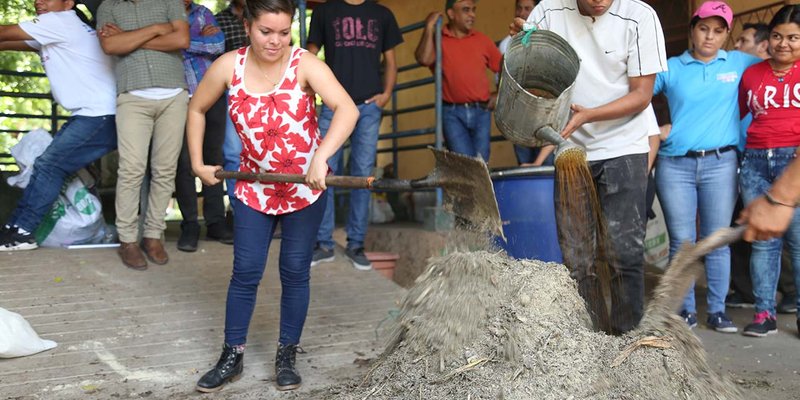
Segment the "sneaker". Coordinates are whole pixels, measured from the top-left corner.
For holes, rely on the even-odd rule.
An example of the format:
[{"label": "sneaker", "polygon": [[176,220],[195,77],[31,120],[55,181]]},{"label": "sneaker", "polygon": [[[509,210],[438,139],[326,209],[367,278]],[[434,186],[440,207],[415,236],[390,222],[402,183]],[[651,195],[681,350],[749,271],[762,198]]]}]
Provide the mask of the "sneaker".
[{"label": "sneaker", "polygon": [[11,251],[32,250],[38,248],[38,245],[33,234],[29,232],[25,233],[20,232],[19,228],[15,227],[6,228],[0,238],[0,252],[7,251]]},{"label": "sneaker", "polygon": [[726,307],[733,308],[753,308],[754,304],[745,300],[741,294],[737,292],[734,292],[726,296],[725,303]]},{"label": "sneaker", "polygon": [[363,246],[358,248],[350,248],[346,249],[345,253],[346,257],[350,260],[353,265],[355,269],[362,271],[367,271],[372,269],[372,264],[365,255]]},{"label": "sneaker", "polygon": [[725,333],[734,333],[738,332],[738,329],[730,319],[724,312],[719,312],[708,315],[707,322],[708,326],[718,332]]},{"label": "sneaker", "polygon": [[797,309],[796,300],[796,294],[784,294],[781,301],[777,307],[777,313],[782,314],[792,314],[796,313]]},{"label": "sneaker", "polygon": [[317,245],[314,250],[312,258],[311,267],[315,266],[322,263],[333,262],[335,259],[334,249],[328,249],[324,247]]},{"label": "sneaker", "polygon": [[688,311],[684,310],[680,313],[681,319],[682,317],[687,324],[690,329],[696,328],[697,324],[697,317],[696,313],[689,313]]},{"label": "sneaker", "polygon": [[764,337],[769,334],[777,333],[777,322],[775,316],[770,315],[769,311],[762,311],[762,312],[755,314],[753,322],[745,327],[743,334],[747,336],[758,337]]}]

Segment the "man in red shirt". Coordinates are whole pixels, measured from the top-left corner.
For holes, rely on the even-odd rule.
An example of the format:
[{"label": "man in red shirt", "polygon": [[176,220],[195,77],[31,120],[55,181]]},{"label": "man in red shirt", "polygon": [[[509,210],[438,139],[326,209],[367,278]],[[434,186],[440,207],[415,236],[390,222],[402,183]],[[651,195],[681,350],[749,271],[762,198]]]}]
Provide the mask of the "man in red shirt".
[{"label": "man in red shirt", "polygon": [[[487,68],[496,73],[500,70],[501,54],[491,39],[484,34],[473,29],[476,16],[476,0],[446,0],[446,9],[448,24],[442,28],[443,117],[445,144],[449,150],[472,156],[480,156],[488,162],[490,151],[491,113],[489,106],[490,94],[490,84],[489,77],[486,73]],[[435,24],[442,12],[433,12],[427,17],[425,30],[415,53],[417,61],[422,65],[432,67],[436,62],[434,39]]]}]

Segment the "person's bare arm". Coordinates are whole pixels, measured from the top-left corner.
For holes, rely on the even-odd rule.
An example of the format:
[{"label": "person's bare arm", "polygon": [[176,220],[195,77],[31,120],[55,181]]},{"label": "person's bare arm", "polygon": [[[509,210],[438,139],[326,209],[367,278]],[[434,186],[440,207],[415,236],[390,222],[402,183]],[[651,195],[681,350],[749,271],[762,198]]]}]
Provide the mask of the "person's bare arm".
[{"label": "person's bare arm", "polygon": [[587,108],[575,103],[571,107],[573,113],[568,123],[561,133],[562,137],[567,138],[584,124],[588,123],[615,119],[634,114],[642,111],[650,104],[652,97],[655,78],[655,74],[645,76],[629,78],[630,88],[629,92],[625,95],[613,101],[595,108]]},{"label": "person's bare arm", "polygon": [[126,55],[140,48],[149,41],[159,36],[166,35],[173,31],[173,26],[168,23],[162,23],[150,25],[139,29],[128,31],[124,31],[116,25],[111,23],[107,23],[98,30],[98,35],[102,49],[106,54],[120,56]]},{"label": "person's bare arm", "polygon": [[221,56],[210,66],[192,97],[188,107],[188,114],[186,126],[187,144],[193,172],[205,185],[214,185],[221,181],[213,175],[216,171],[222,168],[221,166],[205,165],[203,155],[203,146],[206,122],[206,113],[225,91],[229,83],[227,79],[231,76],[236,53],[230,52]]},{"label": "person's bare arm", "polygon": [[396,58],[394,49],[391,49],[384,52],[384,74],[383,78],[384,84],[383,92],[376,95],[365,101],[365,103],[370,103],[374,102],[378,107],[383,108],[388,102],[391,96],[397,77],[397,69]]},{"label": "person's bare arm", "polygon": [[755,240],[766,240],[781,236],[788,228],[793,219],[798,201],[800,201],[800,162],[796,157],[768,191],[771,201],[765,196],[761,196],[749,204],[741,213],[737,221],[740,224],[748,224],[747,228],[744,234],[744,240],[751,242]]},{"label": "person's bare arm", "polygon": [[420,41],[415,51],[415,57],[418,63],[424,66],[430,66],[434,64],[436,60],[434,37],[436,22],[442,16],[442,12],[431,12],[426,19],[426,26],[420,39]]},{"label": "person's bare arm", "polygon": [[2,41],[0,44],[0,51],[23,51],[38,52],[38,50],[30,46],[24,41]]},{"label": "person's bare arm", "polygon": [[301,85],[309,88],[321,96],[326,106],[333,111],[333,117],[328,131],[313,156],[306,177],[306,184],[312,189],[321,190],[326,188],[325,179],[328,169],[327,161],[343,144],[351,134],[357,121],[359,113],[350,96],[340,84],[328,66],[311,53],[302,56],[298,69],[298,80]]},{"label": "person's bare arm", "polygon": [[535,166],[542,166],[547,158],[553,153],[556,147],[553,145],[546,145],[541,147],[539,153],[531,165]]},{"label": "person's bare arm", "polygon": [[661,140],[659,135],[652,135],[648,137],[649,141],[649,145],[650,149],[648,155],[648,172],[652,171],[652,169],[657,158],[658,151],[660,146]]},{"label": "person's bare arm", "polygon": [[144,49],[166,52],[171,52],[186,49],[190,46],[189,24],[183,20],[174,20],[170,22],[170,24],[173,30],[167,34],[158,36],[146,42],[142,47]]},{"label": "person's bare arm", "polygon": [[20,26],[15,24],[16,25],[0,25],[0,43],[5,42],[12,42],[30,40],[34,39],[24,31]]},{"label": "person's bare arm", "polygon": [[315,55],[317,55],[318,54],[320,50],[320,46],[317,45],[317,44],[309,42],[307,42],[306,47],[308,51]]}]

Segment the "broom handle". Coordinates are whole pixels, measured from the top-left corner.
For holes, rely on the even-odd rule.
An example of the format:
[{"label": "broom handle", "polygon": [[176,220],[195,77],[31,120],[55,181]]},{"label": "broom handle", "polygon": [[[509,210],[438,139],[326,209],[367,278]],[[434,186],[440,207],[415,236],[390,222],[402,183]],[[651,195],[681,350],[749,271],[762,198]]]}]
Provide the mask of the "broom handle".
[{"label": "broom handle", "polygon": [[[305,184],[305,175],[297,174],[257,173],[252,173],[236,171],[226,171],[220,170],[215,173],[215,177],[219,179],[232,179],[250,181],[255,181],[273,183],[292,183]],[[326,185],[336,187],[356,189],[370,189],[375,179],[374,177],[338,176],[330,175],[325,178]]]}]

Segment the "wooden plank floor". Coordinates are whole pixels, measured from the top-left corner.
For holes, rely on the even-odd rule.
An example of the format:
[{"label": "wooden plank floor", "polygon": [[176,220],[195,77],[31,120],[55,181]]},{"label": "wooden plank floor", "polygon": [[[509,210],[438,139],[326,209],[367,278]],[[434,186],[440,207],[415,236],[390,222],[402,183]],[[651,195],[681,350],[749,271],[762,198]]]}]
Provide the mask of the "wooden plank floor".
[{"label": "wooden plank floor", "polygon": [[[104,399],[149,397],[158,399],[195,397],[193,384],[217,360],[223,339],[224,306],[232,259],[232,247],[213,242],[202,242],[197,253],[183,253],[176,250],[174,241],[166,243],[171,260],[167,266],[152,266],[143,273],[122,267],[114,249],[77,250],[43,249],[28,252],[0,253],[0,307],[23,315],[43,338],[57,341],[58,348],[37,355],[15,359],[0,360],[0,399]],[[312,289],[310,309],[302,340],[306,354],[298,356],[298,365],[305,381],[301,391],[293,395],[279,395],[271,383],[278,328],[280,287],[277,270],[277,257],[271,257],[259,293],[258,303],[250,329],[243,379],[225,388],[223,392],[202,398],[304,398],[303,393],[365,373],[360,361],[374,357],[382,350],[391,321],[391,314],[405,290],[374,272],[355,271],[339,252],[336,262],[312,268]],[[279,241],[274,241],[270,253],[277,256]]]}]

